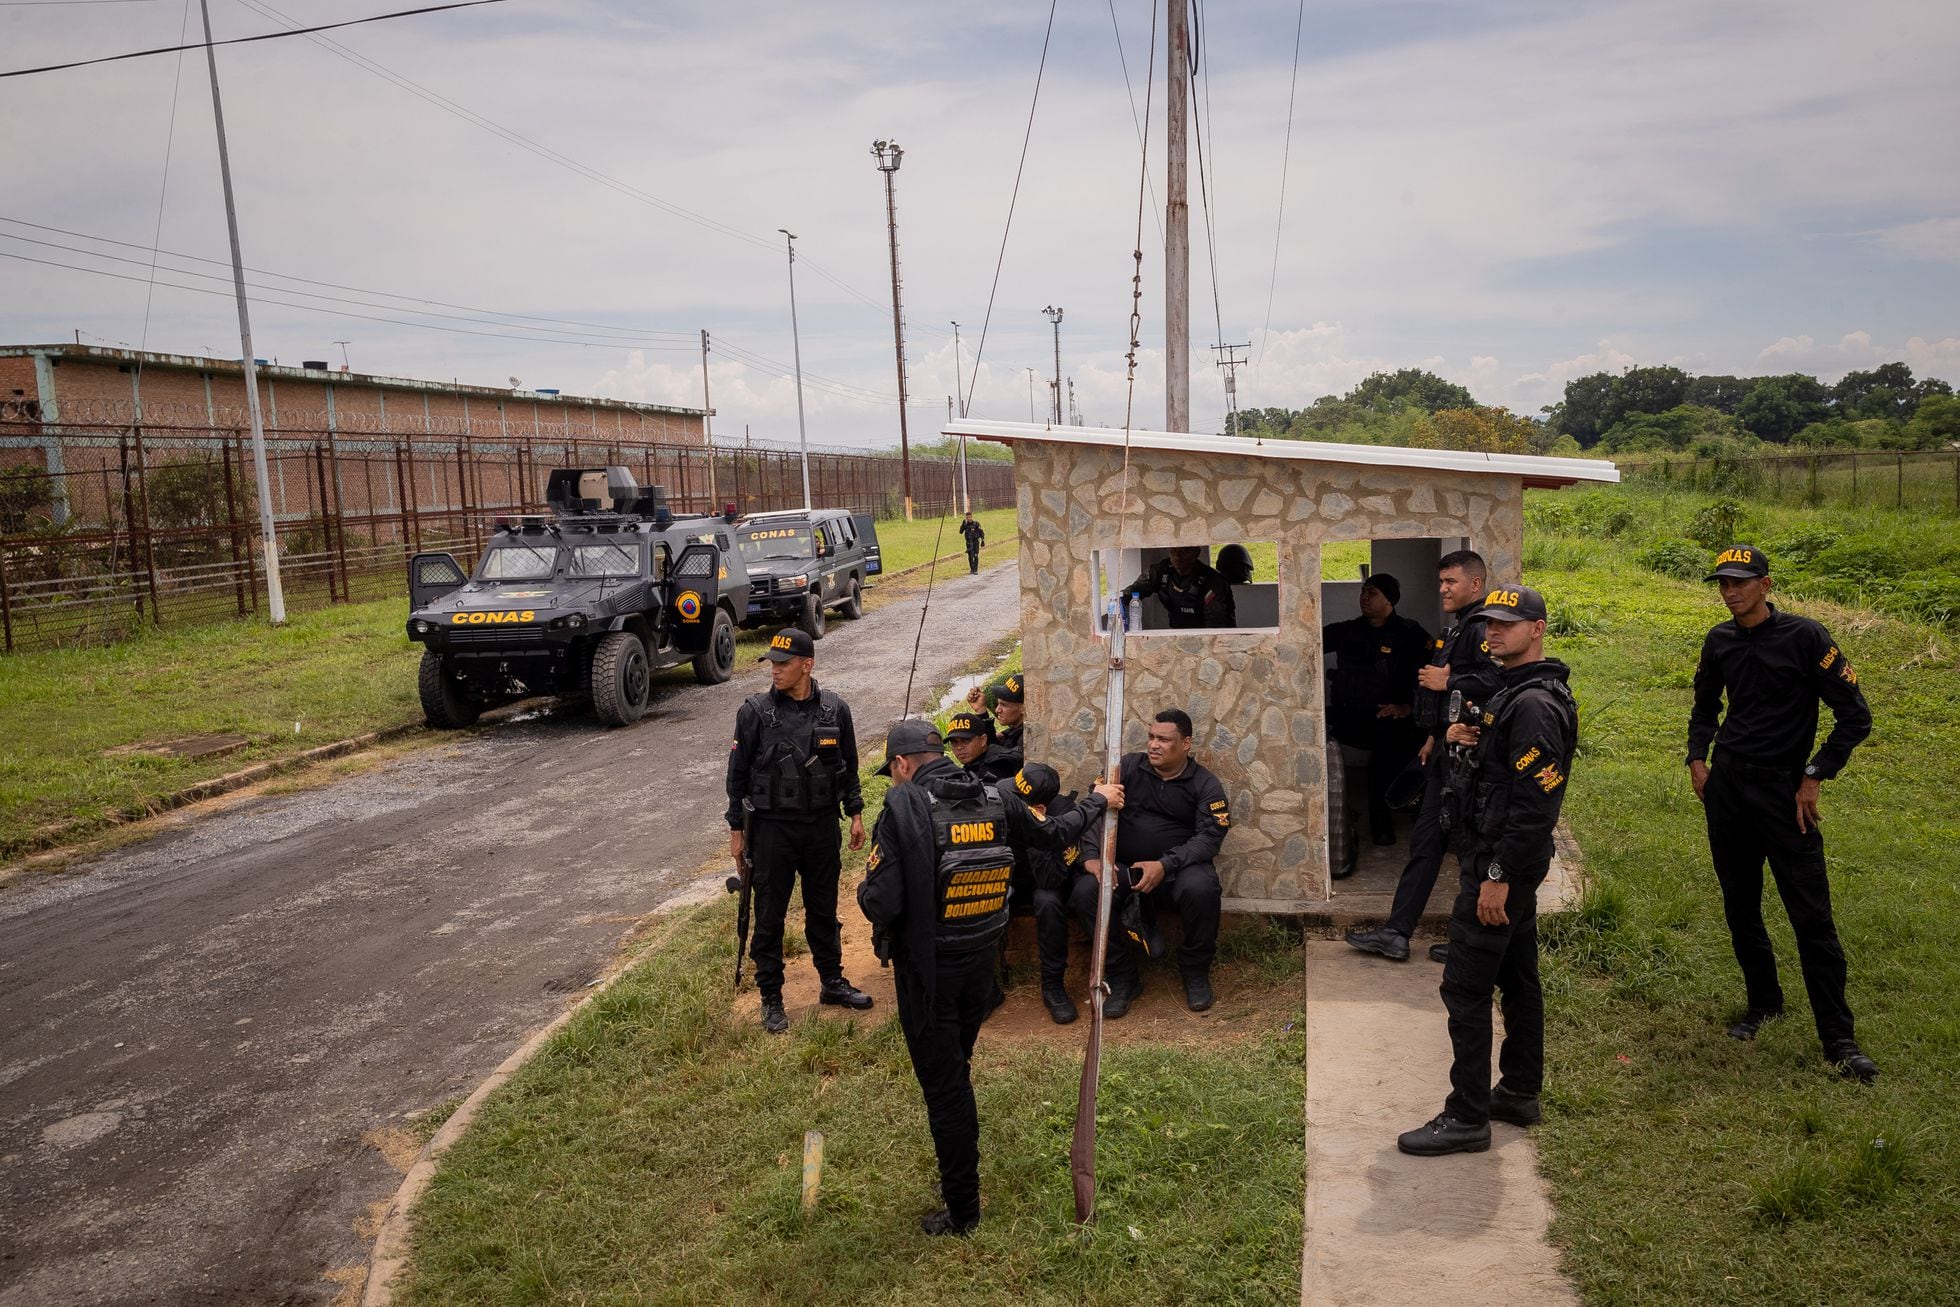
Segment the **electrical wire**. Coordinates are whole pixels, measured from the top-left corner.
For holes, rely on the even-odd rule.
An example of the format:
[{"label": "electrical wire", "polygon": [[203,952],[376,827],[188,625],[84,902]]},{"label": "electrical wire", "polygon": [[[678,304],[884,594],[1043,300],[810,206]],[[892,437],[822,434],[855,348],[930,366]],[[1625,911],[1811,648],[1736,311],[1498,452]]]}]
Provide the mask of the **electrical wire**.
[{"label": "electrical wire", "polygon": [[[1194,35],[1191,81],[1202,86],[1203,112],[1193,117],[1199,174],[1201,203],[1204,219],[1216,332],[1215,341],[1221,347],[1224,342],[1220,299],[1213,195],[1207,169],[1205,138],[1211,131],[1208,86],[1208,50],[1202,40],[1201,0],[1190,0]],[[1199,71],[1205,69],[1201,79]]]},{"label": "electrical wire", "polygon": [[[1127,59],[1119,23],[1117,19],[1114,0],[1107,0],[1108,8],[1121,68],[1125,82],[1126,96],[1140,148],[1143,144],[1144,130],[1138,115],[1134,94],[1127,67]],[[1146,179],[1152,204],[1151,211],[1159,233],[1161,246],[1167,243],[1160,206],[1155,204],[1154,180],[1149,179],[1146,173]],[[1152,51],[1154,57],[1154,0],[1153,5]]]},{"label": "electrical wire", "polygon": [[0,78],[20,77],[191,50],[203,50],[211,47],[260,42],[419,15],[504,2],[506,0],[453,0],[448,3],[348,20],[301,29],[257,34],[250,36],[148,49],[57,64],[1,71]]},{"label": "electrical wire", "polygon": [[[147,352],[147,335],[151,319],[162,227],[166,207],[170,166],[174,149],[174,124],[179,106],[183,53],[179,52],[175,68],[166,136],[166,146],[162,160],[156,222],[154,227],[149,270],[150,281],[146,293],[144,313],[138,348],[139,355]],[[180,43],[188,29],[190,0],[184,0],[180,29]],[[140,385],[142,363],[139,357],[136,372],[137,381]]]},{"label": "electrical wire", "polygon": [[1286,127],[1283,148],[1272,263],[1269,275],[1269,290],[1259,349],[1253,365],[1253,385],[1257,388],[1259,372],[1269,335],[1283,225],[1288,165],[1290,157],[1290,138],[1293,121],[1305,0],[1299,0],[1293,56],[1292,76],[1290,80]]},{"label": "electrical wire", "polygon": [[961,406],[963,412],[969,411],[971,398],[978,383],[980,366],[1014,215],[1018,200],[1018,194],[1031,141],[1032,129],[1038,105],[1058,0],[1052,0],[1021,151],[998,255],[981,334],[976,349],[968,392]]}]

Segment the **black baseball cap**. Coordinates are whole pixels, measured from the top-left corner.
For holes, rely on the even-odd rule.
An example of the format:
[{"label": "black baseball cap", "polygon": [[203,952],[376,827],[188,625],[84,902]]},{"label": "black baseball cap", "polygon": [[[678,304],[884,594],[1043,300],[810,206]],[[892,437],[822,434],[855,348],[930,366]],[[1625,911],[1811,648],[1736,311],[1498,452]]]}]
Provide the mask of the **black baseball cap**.
[{"label": "black baseball cap", "polygon": [[1735,544],[1724,549],[1715,558],[1713,571],[1704,579],[1710,583],[1722,578],[1751,579],[1765,577],[1770,573],[1766,555],[1759,549],[1751,545]]},{"label": "black baseball cap", "polygon": [[889,776],[894,759],[911,754],[943,752],[944,742],[931,721],[917,718],[905,718],[895,723],[887,734],[885,763],[877,769],[875,774]]},{"label": "black baseball cap", "polygon": [[1024,685],[1021,673],[1014,673],[1005,678],[995,689],[995,700],[1013,703],[1024,703]]},{"label": "black baseball cap", "polygon": [[1056,771],[1048,765],[1039,763],[1025,763],[1011,780],[1015,792],[1029,805],[1043,805],[1052,801],[1060,791],[1060,779]]},{"label": "black baseball cap", "polygon": [[1523,622],[1547,620],[1547,608],[1543,597],[1536,589],[1521,585],[1500,585],[1487,593],[1478,615],[1488,620],[1511,622]]},{"label": "black baseball cap", "polygon": [[987,713],[963,710],[953,714],[948,720],[947,738],[955,739],[994,735],[995,727],[992,719]]},{"label": "black baseball cap", "polygon": [[799,657],[814,657],[814,642],[808,634],[799,628],[792,627],[783,629],[771,638],[768,650],[758,657],[757,661],[767,660],[780,663]]}]

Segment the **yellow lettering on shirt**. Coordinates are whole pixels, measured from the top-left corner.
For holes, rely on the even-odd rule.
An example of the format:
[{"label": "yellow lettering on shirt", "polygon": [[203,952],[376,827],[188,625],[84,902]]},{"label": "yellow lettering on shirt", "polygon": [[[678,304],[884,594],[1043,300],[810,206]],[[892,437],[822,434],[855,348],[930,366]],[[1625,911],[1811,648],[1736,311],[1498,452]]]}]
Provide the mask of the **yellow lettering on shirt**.
[{"label": "yellow lettering on shirt", "polygon": [[995,825],[991,820],[981,822],[959,822],[951,824],[950,841],[955,844],[984,843],[993,842],[995,838]]},{"label": "yellow lettering on shirt", "polygon": [[1840,650],[1834,645],[1829,648],[1819,664],[1820,669],[1828,670],[1839,657]]},{"label": "yellow lettering on shirt", "polygon": [[1523,772],[1540,757],[1542,752],[1540,748],[1534,745],[1527,750],[1524,754],[1520,756],[1514,765],[1516,771]]}]

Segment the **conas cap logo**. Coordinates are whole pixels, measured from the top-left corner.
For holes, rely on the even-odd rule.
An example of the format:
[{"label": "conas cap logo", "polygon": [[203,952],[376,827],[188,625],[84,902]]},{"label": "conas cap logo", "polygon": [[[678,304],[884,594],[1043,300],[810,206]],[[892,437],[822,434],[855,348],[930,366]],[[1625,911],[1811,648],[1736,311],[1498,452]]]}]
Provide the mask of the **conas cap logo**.
[{"label": "conas cap logo", "polygon": [[791,649],[793,644],[790,638],[780,634],[771,638],[771,647],[777,649]]}]

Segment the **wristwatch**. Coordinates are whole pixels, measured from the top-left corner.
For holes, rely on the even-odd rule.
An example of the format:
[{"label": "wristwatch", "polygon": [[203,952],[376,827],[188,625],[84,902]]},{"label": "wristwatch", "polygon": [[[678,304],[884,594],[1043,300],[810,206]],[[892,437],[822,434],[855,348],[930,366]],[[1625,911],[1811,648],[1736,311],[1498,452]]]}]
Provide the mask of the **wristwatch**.
[{"label": "wristwatch", "polygon": [[1493,860],[1488,865],[1485,875],[1488,881],[1500,883],[1504,881],[1504,870],[1498,861]]},{"label": "wristwatch", "polygon": [[1805,765],[1803,771],[1803,775],[1808,778],[1816,779],[1820,778],[1819,768],[1814,763]]}]

